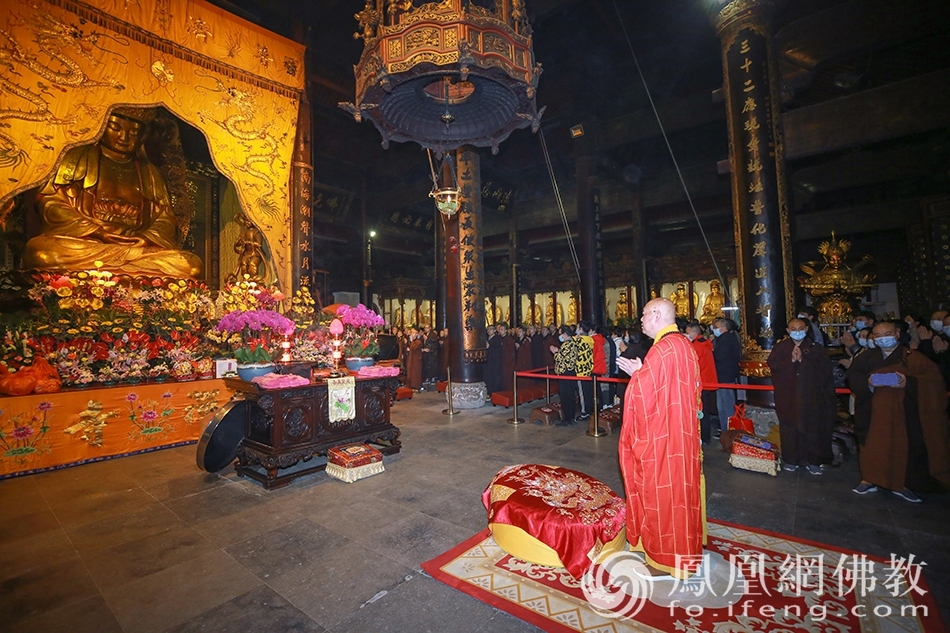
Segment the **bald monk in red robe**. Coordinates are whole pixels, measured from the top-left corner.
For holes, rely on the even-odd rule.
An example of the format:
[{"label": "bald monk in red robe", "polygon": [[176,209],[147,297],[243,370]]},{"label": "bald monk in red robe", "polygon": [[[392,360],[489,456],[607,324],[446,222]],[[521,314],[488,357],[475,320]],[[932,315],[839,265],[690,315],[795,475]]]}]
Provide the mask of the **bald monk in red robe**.
[{"label": "bald monk in red robe", "polygon": [[689,339],[678,331],[675,322],[675,305],[667,299],[659,298],[645,304],[641,324],[644,333],[656,341],[643,360],[618,358],[618,366],[631,376],[625,395],[623,421],[619,446],[619,457],[627,498],[627,538],[633,550],[645,552],[647,564],[655,575],[666,574],[682,579],[695,574],[701,564],[705,537],[705,510],[701,464],[699,414],[701,407],[701,385],[699,363]]}]

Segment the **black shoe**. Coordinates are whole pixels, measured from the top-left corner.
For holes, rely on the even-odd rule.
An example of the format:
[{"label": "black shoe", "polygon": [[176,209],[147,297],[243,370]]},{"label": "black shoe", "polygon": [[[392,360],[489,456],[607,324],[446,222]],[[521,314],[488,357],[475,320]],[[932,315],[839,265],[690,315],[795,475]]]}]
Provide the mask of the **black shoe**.
[{"label": "black shoe", "polygon": [[575,418],[578,421],[585,421],[589,419],[591,414],[587,413],[583,413]]},{"label": "black shoe", "polygon": [[574,426],[577,422],[573,419],[569,420],[560,420],[554,423],[554,426],[564,427],[569,426]]}]

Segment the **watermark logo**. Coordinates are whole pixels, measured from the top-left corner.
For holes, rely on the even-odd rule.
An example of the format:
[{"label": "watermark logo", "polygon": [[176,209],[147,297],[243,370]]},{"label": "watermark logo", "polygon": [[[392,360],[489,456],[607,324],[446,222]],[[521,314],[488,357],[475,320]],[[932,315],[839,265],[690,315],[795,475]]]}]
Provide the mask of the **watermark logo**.
[{"label": "watermark logo", "polygon": [[650,572],[638,555],[628,551],[621,551],[607,556],[581,579],[581,589],[585,598],[594,610],[603,616],[612,618],[621,617],[634,618],[650,599],[653,585],[649,578]]}]

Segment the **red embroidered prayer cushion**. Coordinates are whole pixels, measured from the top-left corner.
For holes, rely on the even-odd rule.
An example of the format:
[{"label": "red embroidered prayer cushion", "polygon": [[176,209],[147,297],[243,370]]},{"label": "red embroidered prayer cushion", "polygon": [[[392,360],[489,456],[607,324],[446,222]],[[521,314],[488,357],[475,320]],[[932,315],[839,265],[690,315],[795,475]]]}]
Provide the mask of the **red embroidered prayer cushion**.
[{"label": "red embroidered prayer cushion", "polygon": [[483,502],[488,512],[489,527],[497,544],[511,555],[526,561],[549,566],[566,568],[575,578],[580,578],[602,554],[620,550],[626,546],[625,531],[625,502],[605,484],[580,472],[560,467],[534,464],[508,466],[497,474],[483,494]]}]

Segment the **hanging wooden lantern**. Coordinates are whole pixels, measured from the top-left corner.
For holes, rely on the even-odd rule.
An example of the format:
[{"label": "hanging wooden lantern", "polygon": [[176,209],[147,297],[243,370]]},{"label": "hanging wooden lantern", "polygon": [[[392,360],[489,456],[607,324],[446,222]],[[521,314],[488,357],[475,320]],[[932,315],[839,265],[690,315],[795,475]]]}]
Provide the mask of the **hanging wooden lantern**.
[{"label": "hanging wooden lantern", "polygon": [[384,149],[392,142],[412,141],[439,153],[465,145],[492,148],[493,154],[513,130],[529,126],[536,132],[543,111],[536,108],[535,93],[542,66],[534,61],[530,27],[526,19],[523,0],[485,0],[477,4],[471,0],[444,0],[413,7],[411,0],[367,0],[364,10],[355,15],[361,30],[353,36],[364,39],[365,47],[359,62],[354,68],[356,80],[356,102],[339,104],[359,121],[370,119],[382,135]]}]

